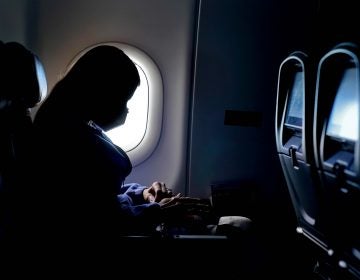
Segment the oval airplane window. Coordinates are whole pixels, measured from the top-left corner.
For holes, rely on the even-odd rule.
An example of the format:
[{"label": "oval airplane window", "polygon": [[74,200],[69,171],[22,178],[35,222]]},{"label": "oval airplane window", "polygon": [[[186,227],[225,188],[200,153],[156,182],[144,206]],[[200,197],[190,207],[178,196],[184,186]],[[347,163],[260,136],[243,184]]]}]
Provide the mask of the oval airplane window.
[{"label": "oval airplane window", "polygon": [[88,47],[79,53],[72,61],[67,69],[70,69],[82,55],[94,47],[101,45],[111,45],[117,47],[125,52],[135,63],[140,76],[140,84],[134,93],[133,97],[128,101],[127,106],[129,110],[125,123],[106,132],[105,133],[113,142],[124,150],[128,155],[134,167],[138,165],[148,157],[156,147],[161,132],[163,104],[163,87],[161,75],[157,66],[154,62],[146,53],[135,47],[124,43],[112,42],[105,42]]}]

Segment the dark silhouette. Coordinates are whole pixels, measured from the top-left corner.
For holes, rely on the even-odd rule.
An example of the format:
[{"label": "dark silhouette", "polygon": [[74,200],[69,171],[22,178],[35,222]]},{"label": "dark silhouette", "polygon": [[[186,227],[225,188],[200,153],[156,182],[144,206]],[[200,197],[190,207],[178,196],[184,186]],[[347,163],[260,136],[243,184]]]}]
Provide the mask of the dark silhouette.
[{"label": "dark silhouette", "polygon": [[32,121],[30,113],[32,108],[38,104],[46,93],[47,86],[46,83],[45,73],[40,60],[32,51],[21,44],[17,42],[8,42],[4,43],[0,41],[0,59],[1,63],[0,72],[1,85],[0,96],[0,125],[1,129],[0,136],[0,239],[1,255],[5,252],[5,247],[12,252],[15,246],[18,246],[22,233],[28,229],[26,212],[28,212],[27,203],[31,197],[30,179],[33,175],[31,169],[33,157],[32,152],[33,137],[32,132]]},{"label": "dark silhouette", "polygon": [[184,223],[189,219],[182,219],[196,212],[191,221],[191,227],[198,229],[201,224],[196,213],[207,213],[209,206],[204,200],[173,195],[163,182],[156,181],[148,187],[136,183],[124,184],[125,177],[131,172],[132,166],[128,157],[122,149],[113,144],[109,138],[104,134],[102,129],[109,129],[125,122],[127,111],[126,105],[140,82],[136,66],[124,52],[114,46],[98,46],[85,53],[74,65],[62,80],[57,83],[48,98],[41,106],[35,118],[34,124],[37,137],[37,145],[40,179],[34,200],[36,205],[35,221],[39,232],[37,238],[41,238],[42,242],[53,238],[83,244],[118,240],[120,234],[157,234],[156,228],[162,222],[166,221],[173,225],[173,218]]},{"label": "dark silhouette", "polygon": [[37,146],[40,177],[41,177],[36,200],[38,207],[36,217],[48,216],[40,219],[38,225],[44,238],[60,236],[67,239],[83,240],[106,237],[108,240],[111,234],[115,236],[126,227],[119,216],[123,211],[119,211],[119,201],[117,196],[121,191],[125,177],[130,173],[132,168],[131,163],[125,152],[111,142],[104,134],[102,130],[123,124],[126,118],[127,110],[126,103],[132,96],[140,81],[136,66],[120,49],[110,46],[98,46],[85,53],[68,72],[65,77],[56,84],[48,98],[42,105],[36,115],[34,122],[35,129],[38,137]]}]

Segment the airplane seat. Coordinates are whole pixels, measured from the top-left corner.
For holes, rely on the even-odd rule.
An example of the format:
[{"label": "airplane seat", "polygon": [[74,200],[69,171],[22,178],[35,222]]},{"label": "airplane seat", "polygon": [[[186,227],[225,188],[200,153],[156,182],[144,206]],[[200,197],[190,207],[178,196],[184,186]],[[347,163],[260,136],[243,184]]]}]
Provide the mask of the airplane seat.
[{"label": "airplane seat", "polygon": [[326,53],[321,59],[318,66],[316,90],[314,126],[314,145],[316,164],[329,205],[328,217],[331,222],[331,238],[335,244],[336,264],[340,274],[339,278],[360,279],[360,231],[358,225],[358,215],[360,211],[360,143],[359,116],[360,104],[360,47],[350,42],[343,42]]},{"label": "airplane seat", "polygon": [[332,249],[327,238],[327,223],[325,217],[326,206],[320,183],[320,179],[316,172],[315,163],[312,132],[313,128],[313,113],[315,93],[314,86],[316,77],[315,72],[314,61],[306,53],[299,51],[295,51],[285,58],[281,63],[278,74],[275,126],[275,130],[277,150],[283,172],[297,219],[297,225],[296,232],[303,236],[306,244],[316,252],[316,258],[313,262],[317,262],[319,257],[333,254]]},{"label": "airplane seat", "polygon": [[31,170],[33,156],[32,152],[32,126],[31,109],[39,103],[46,95],[46,82],[44,69],[38,57],[18,42],[9,42],[0,44],[1,49],[0,58],[1,63],[0,72],[0,166],[0,197],[1,203],[0,224],[0,239],[8,241],[14,239],[19,230],[20,220],[25,209],[23,203],[26,199],[26,193],[31,189],[29,185],[29,178],[34,175]]}]

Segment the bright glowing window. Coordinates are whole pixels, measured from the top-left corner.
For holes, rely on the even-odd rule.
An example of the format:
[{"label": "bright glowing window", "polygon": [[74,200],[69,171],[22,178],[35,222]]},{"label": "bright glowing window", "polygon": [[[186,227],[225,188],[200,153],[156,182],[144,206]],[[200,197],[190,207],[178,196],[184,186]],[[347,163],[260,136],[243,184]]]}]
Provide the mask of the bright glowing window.
[{"label": "bright glowing window", "polygon": [[135,47],[127,44],[115,42],[106,42],[91,46],[80,52],[73,60],[68,69],[85,53],[95,46],[102,45],[110,45],[115,46],[121,49],[133,60],[137,67],[140,77],[140,84],[134,93],[133,97],[128,101],[127,106],[129,110],[125,123],[122,125],[105,132],[111,139],[114,143],[126,151],[134,167],[146,159],[152,152],[156,146],[160,136],[162,123],[163,99],[163,88],[161,75],[157,66],[151,58],[146,53]]},{"label": "bright glowing window", "polygon": [[127,115],[125,123],[108,131],[106,131],[106,135],[117,145],[127,152],[134,149],[142,140],[146,132],[147,120],[148,112],[149,92],[149,88],[145,73],[137,64],[137,68],[140,76],[140,84],[134,93],[133,97],[128,101],[127,106],[129,111]]}]

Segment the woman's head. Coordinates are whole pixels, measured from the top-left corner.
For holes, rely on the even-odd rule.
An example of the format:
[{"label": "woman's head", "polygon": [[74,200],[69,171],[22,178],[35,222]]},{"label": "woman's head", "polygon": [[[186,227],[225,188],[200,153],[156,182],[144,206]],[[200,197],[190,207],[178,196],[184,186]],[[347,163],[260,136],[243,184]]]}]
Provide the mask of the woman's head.
[{"label": "woman's head", "polygon": [[85,120],[92,120],[103,128],[108,129],[114,126],[122,124],[125,120],[127,112],[126,104],[133,94],[140,82],[138,71],[133,61],[121,50],[116,47],[107,45],[101,45],[91,49],[82,56],[73,66],[60,83],[58,94],[55,86],[55,94],[61,95],[67,99],[68,105],[82,115]]}]

